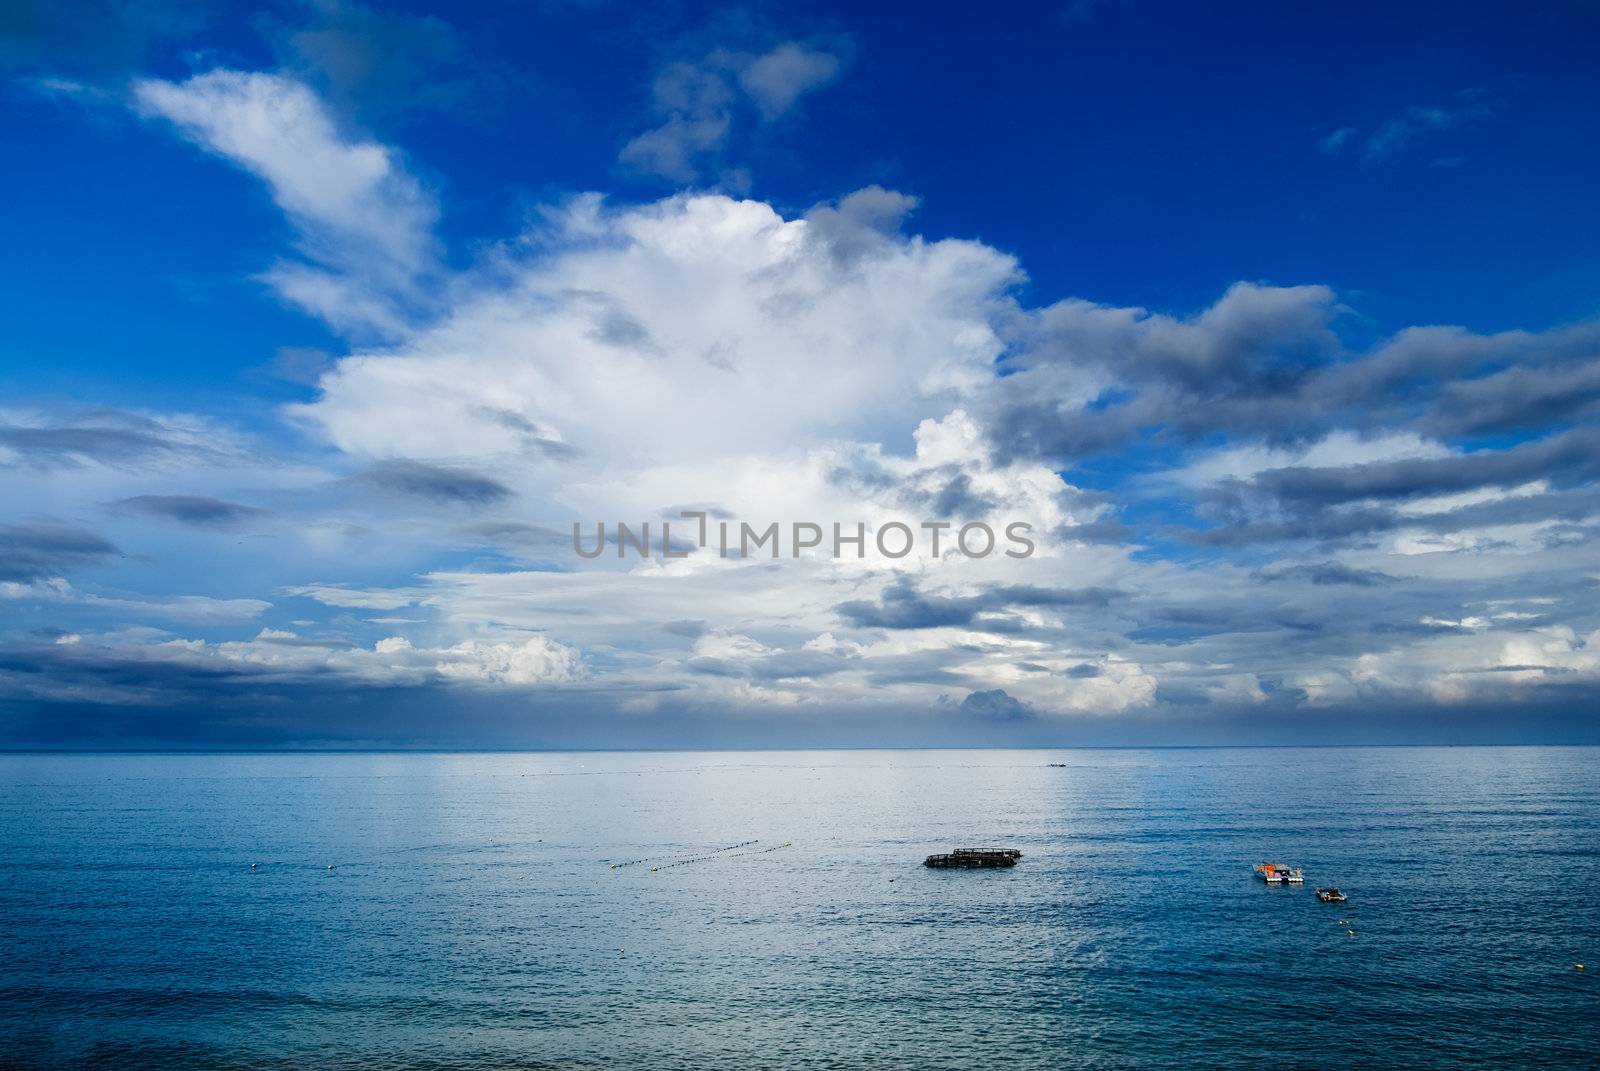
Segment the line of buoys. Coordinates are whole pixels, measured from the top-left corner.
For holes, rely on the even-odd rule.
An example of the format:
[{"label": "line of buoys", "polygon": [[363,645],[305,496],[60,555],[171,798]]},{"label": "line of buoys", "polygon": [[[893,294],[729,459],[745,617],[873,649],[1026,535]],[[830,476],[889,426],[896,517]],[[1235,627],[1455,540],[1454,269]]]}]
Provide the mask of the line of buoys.
[{"label": "line of buoys", "polygon": [[731,858],[740,858],[766,854],[792,846],[792,842],[785,842],[785,843],[762,849],[750,852],[742,852]]},{"label": "line of buoys", "polygon": [[615,869],[643,864],[649,861],[649,857],[612,864],[608,865],[610,869]]},{"label": "line of buoys", "polygon": [[660,870],[667,869],[707,860],[737,849],[747,847],[759,843],[759,839],[727,846],[699,856],[690,857],[648,868],[650,872],[656,872]]}]

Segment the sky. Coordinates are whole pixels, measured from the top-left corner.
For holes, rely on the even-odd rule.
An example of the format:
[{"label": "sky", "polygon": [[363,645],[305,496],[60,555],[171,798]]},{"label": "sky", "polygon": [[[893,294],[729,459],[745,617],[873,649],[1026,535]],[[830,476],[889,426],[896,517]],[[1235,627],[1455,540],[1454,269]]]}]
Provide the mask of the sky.
[{"label": "sky", "polygon": [[[968,5],[631,5],[563,0],[518,5],[21,3],[1,14],[0,333],[0,748],[714,747],[1600,742],[1600,8],[1591,3],[1290,5],[1071,0],[978,14]],[[617,522],[652,528],[649,555],[618,538]],[[796,521],[817,524],[822,546],[796,549]],[[779,538],[740,554],[741,524]]]}]

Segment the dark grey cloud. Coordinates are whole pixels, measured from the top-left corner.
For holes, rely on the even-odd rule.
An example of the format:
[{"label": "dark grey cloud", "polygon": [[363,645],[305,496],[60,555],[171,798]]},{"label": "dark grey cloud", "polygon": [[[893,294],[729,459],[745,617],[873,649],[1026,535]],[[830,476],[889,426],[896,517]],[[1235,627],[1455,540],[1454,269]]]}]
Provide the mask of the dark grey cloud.
[{"label": "dark grey cloud", "polygon": [[45,423],[33,424],[0,423],[0,446],[17,455],[23,465],[40,469],[75,467],[89,461],[113,465],[124,465],[191,447],[164,424],[150,417],[117,409],[97,408],[64,413]]},{"label": "dark grey cloud", "polygon": [[509,487],[491,477],[468,470],[407,460],[397,460],[373,464],[357,476],[357,480],[382,490],[442,503],[468,505],[488,505],[508,498],[512,493]]},{"label": "dark grey cloud", "polygon": [[1488,376],[1449,383],[1442,391],[1436,407],[1420,423],[1421,430],[1440,437],[1495,435],[1554,426],[1562,422],[1594,416],[1600,409],[1600,358],[1586,362],[1548,367],[1513,366]]},{"label": "dark grey cloud", "polygon": [[963,472],[955,474],[934,497],[931,504],[934,516],[958,518],[985,516],[996,507],[995,499],[972,490],[970,475]]},{"label": "dark grey cloud", "polygon": [[973,691],[960,704],[961,712],[987,720],[1002,721],[1030,720],[1037,716],[1029,706],[1000,689]]},{"label": "dark grey cloud", "polygon": [[701,656],[687,660],[685,666],[690,672],[706,676],[733,678],[741,678],[750,676],[750,668],[744,663],[732,660],[705,656]]},{"label": "dark grey cloud", "polygon": [[1062,362],[1113,369],[1123,383],[1146,382],[1177,383],[1196,393],[1216,395],[1284,393],[1339,353],[1339,342],[1328,325],[1335,309],[1333,292],[1322,286],[1279,287],[1239,282],[1214,304],[1190,319],[1179,319],[1135,309],[1111,309],[1074,299],[1043,309],[1031,327],[1030,352],[1024,355],[1023,366]]},{"label": "dark grey cloud", "polygon": [[588,334],[590,338],[614,347],[657,354],[660,350],[653,341],[648,330],[629,310],[623,300],[612,294],[601,290],[577,289],[562,290],[560,296],[568,301],[574,309],[582,309],[587,313],[591,324]]},{"label": "dark grey cloud", "polygon": [[1600,412],[1600,321],[1589,321],[1538,333],[1515,331],[1483,336],[1454,326],[1405,329],[1364,353],[1347,352],[1329,328],[1339,309],[1327,288],[1240,285],[1203,313],[1184,319],[1069,300],[1035,313],[1018,311],[1001,325],[1010,344],[1003,377],[982,409],[984,425],[999,456],[1040,458],[1064,464],[1115,451],[1139,441],[1182,444],[1253,437],[1276,443],[1303,442],[1339,428],[1372,431],[1410,429],[1448,440],[1492,434],[1558,431],[1562,422],[1583,422]]},{"label": "dark grey cloud", "polygon": [[[1218,526],[1204,529],[1166,529],[1167,537],[1214,547],[1227,547],[1268,542],[1313,541],[1334,544],[1369,542],[1382,533],[1402,528],[1442,534],[1492,526],[1562,522],[1545,534],[1549,540],[1584,541],[1595,537],[1590,519],[1600,508],[1600,487],[1594,486],[1595,461],[1584,456],[1581,445],[1592,433],[1557,442],[1547,441],[1508,451],[1438,459],[1445,464],[1429,471],[1401,463],[1322,470],[1278,470],[1266,488],[1245,480],[1228,480],[1198,493],[1196,500],[1200,515]],[[1366,505],[1366,498],[1427,496],[1483,486],[1513,486],[1544,477],[1556,484],[1577,484],[1569,489],[1506,497],[1435,512],[1406,511],[1389,504]],[[1301,472],[1318,473],[1300,483]]]},{"label": "dark grey cloud", "polygon": [[1201,637],[1295,633],[1316,636],[1329,627],[1326,613],[1320,608],[1285,602],[1273,604],[1257,598],[1246,600],[1212,599],[1203,604],[1163,605],[1155,602],[1141,610],[1139,617],[1141,624],[1128,633],[1128,637],[1139,642],[1170,646],[1187,644]]},{"label": "dark grey cloud", "polygon": [[828,470],[827,478],[830,483],[854,495],[892,500],[905,509],[932,519],[963,520],[986,516],[996,507],[996,500],[973,489],[971,474],[955,463],[918,470],[911,479],[886,467],[878,456],[863,452],[853,455]]},{"label": "dark grey cloud", "polygon": [[1279,565],[1259,570],[1252,574],[1252,579],[1267,582],[1303,582],[1315,585],[1352,585],[1369,587],[1398,582],[1398,578],[1376,570],[1358,569],[1336,562],[1326,561],[1319,563],[1306,563],[1287,565]]},{"label": "dark grey cloud", "polygon": [[198,527],[223,527],[253,516],[261,515],[265,511],[208,496],[194,495],[140,495],[120,500],[113,504],[118,511],[163,519]]},{"label": "dark grey cloud", "polygon": [[805,217],[807,224],[805,235],[808,243],[821,248],[837,263],[849,265],[885,248],[893,237],[898,234],[904,221],[916,208],[919,202],[916,198],[872,184],[855,191],[836,202],[818,204],[808,211]]},{"label": "dark grey cloud", "polygon": [[943,627],[997,627],[994,631],[1007,631],[1003,622],[978,622],[979,615],[998,612],[1015,607],[1048,608],[1088,607],[1102,608],[1123,594],[1117,590],[1098,587],[1072,588],[1050,588],[1020,585],[1000,585],[975,595],[954,597],[923,594],[910,580],[902,580],[886,588],[879,602],[856,600],[844,602],[834,609],[856,627],[894,629],[921,629]]},{"label": "dark grey cloud", "polygon": [[555,460],[566,460],[578,456],[578,450],[570,444],[553,437],[551,430],[540,426],[523,415],[511,410],[487,406],[476,407],[475,415],[518,434],[521,440],[521,448],[531,454],[537,454]]},{"label": "dark grey cloud", "polygon": [[[1340,356],[1339,341],[1328,325],[1335,311],[1333,292],[1321,286],[1277,287],[1238,283],[1214,305],[1188,320],[1070,299],[1032,314],[1019,314],[1006,326],[1013,344],[985,422],[999,456],[1070,460],[1105,452],[1153,429],[1185,441],[1202,438],[1225,426],[1236,433],[1291,426],[1279,410],[1292,407],[1302,388]],[[1089,404],[1064,402],[1089,395]]]},{"label": "dark grey cloud", "polygon": [[1490,488],[1506,488],[1545,478],[1562,487],[1591,481],[1600,475],[1600,428],[1585,428],[1503,450],[1485,450],[1463,455],[1430,459],[1411,459],[1338,467],[1293,467],[1270,470],[1257,474],[1251,482],[1253,488],[1282,501],[1327,505],[1362,499],[1396,499]]},{"label": "dark grey cloud", "polygon": [[92,532],[59,524],[35,523],[0,527],[0,580],[26,582],[64,574],[80,568],[102,564],[121,553],[115,545]]},{"label": "dark grey cloud", "polygon": [[565,537],[562,533],[553,528],[524,522],[495,520],[481,522],[468,526],[464,531],[472,537],[497,543],[539,546],[553,546]]},{"label": "dark grey cloud", "polygon": [[1052,537],[1062,541],[1095,544],[1115,545],[1124,543],[1133,537],[1135,531],[1131,526],[1115,521],[1098,521],[1079,524],[1061,526],[1052,531]]}]

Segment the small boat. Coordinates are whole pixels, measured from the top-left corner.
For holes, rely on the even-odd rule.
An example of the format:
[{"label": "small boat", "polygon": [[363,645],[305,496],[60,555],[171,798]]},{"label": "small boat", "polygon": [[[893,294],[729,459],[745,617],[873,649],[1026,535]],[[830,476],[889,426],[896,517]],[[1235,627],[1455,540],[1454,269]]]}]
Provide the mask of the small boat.
[{"label": "small boat", "polygon": [[930,855],[925,859],[924,866],[932,868],[990,868],[1014,866],[1022,857],[1022,851],[1014,849],[973,848],[958,848],[949,853]]},{"label": "small boat", "polygon": [[1286,865],[1273,863],[1261,863],[1254,868],[1256,874],[1262,878],[1267,884],[1301,884],[1304,880],[1303,874],[1300,868],[1293,868]]},{"label": "small boat", "polygon": [[1347,901],[1347,896],[1340,891],[1337,887],[1316,887],[1315,894],[1320,901],[1329,903],[1336,902],[1341,903]]}]

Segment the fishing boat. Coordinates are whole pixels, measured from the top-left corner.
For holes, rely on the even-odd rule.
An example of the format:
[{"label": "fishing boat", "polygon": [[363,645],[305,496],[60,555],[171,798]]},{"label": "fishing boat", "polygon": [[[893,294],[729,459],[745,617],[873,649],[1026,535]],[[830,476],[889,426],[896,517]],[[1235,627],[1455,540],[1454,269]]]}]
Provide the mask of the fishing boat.
[{"label": "fishing boat", "polygon": [[1344,902],[1348,899],[1337,887],[1316,887],[1315,894],[1320,901],[1325,902]]},{"label": "fishing boat", "polygon": [[1268,884],[1301,884],[1304,880],[1303,874],[1300,868],[1294,868],[1283,864],[1269,863],[1262,863],[1255,866],[1255,873],[1259,876]]},{"label": "fishing boat", "polygon": [[958,848],[949,853],[929,855],[925,860],[924,865],[931,868],[990,868],[1014,866],[1022,857],[1022,851],[1014,849],[975,848]]}]

